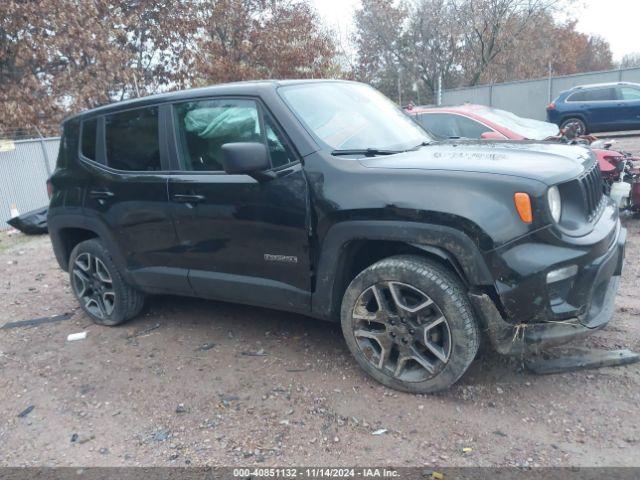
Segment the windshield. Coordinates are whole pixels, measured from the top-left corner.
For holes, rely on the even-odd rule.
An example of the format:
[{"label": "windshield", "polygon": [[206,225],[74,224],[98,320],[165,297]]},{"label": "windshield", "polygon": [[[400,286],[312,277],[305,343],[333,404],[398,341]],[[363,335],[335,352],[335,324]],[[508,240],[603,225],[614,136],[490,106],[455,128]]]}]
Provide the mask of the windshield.
[{"label": "windshield", "polygon": [[510,112],[498,109],[489,108],[479,113],[488,120],[503,126],[527,139],[534,140],[543,140],[551,136],[559,135],[559,130],[557,125],[547,122],[524,118],[518,116]]},{"label": "windshield", "polygon": [[374,89],[363,84],[342,82],[317,82],[280,87],[279,92],[285,101],[305,126],[315,137],[334,150],[405,150],[431,140],[427,133],[388,99]]}]

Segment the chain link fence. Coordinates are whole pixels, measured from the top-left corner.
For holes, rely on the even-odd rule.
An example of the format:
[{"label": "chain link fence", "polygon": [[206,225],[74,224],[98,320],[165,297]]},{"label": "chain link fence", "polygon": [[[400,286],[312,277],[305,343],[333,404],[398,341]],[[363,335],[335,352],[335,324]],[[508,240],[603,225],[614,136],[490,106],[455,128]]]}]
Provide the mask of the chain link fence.
[{"label": "chain link fence", "polygon": [[48,137],[32,138],[34,131],[26,131],[0,132],[0,231],[10,229],[6,221],[12,217],[16,209],[20,213],[24,213],[47,205],[49,200],[46,186],[46,182],[55,167],[59,145],[59,137]]}]

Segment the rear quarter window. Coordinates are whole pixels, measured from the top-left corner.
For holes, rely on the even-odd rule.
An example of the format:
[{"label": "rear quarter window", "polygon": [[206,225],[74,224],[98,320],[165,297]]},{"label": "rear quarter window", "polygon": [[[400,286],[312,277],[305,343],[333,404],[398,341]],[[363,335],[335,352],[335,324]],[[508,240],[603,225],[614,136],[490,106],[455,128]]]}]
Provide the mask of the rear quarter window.
[{"label": "rear quarter window", "polygon": [[60,169],[68,167],[72,160],[74,153],[78,151],[78,147],[80,128],[80,122],[76,119],[72,119],[63,124],[62,132],[56,165],[58,169]]},{"label": "rear quarter window", "polygon": [[81,151],[83,156],[91,160],[95,160],[96,158],[97,119],[93,118],[82,122],[82,128]]}]

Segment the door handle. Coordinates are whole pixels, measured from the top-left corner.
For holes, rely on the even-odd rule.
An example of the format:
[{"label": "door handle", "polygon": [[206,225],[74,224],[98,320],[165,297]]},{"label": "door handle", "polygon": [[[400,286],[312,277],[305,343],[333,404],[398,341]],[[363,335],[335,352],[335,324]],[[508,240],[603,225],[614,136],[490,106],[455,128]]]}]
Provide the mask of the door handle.
[{"label": "door handle", "polygon": [[106,189],[98,189],[94,190],[90,190],[89,193],[90,198],[101,199],[109,199],[114,197],[115,195],[114,193]]},{"label": "door handle", "polygon": [[205,200],[205,198],[203,195],[191,194],[174,194],[173,197],[174,201],[181,203],[199,203]]}]

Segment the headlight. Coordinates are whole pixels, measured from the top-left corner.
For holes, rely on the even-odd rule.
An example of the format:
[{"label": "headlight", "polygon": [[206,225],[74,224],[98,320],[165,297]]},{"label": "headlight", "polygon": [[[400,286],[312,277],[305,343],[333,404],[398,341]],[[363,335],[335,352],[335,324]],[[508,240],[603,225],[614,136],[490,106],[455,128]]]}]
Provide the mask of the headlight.
[{"label": "headlight", "polygon": [[559,190],[555,185],[548,190],[547,194],[547,198],[550,212],[553,219],[556,223],[560,221],[562,208],[561,201],[561,196]]}]

